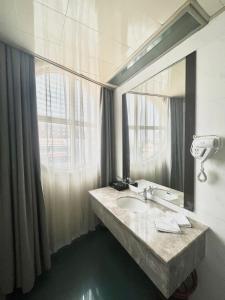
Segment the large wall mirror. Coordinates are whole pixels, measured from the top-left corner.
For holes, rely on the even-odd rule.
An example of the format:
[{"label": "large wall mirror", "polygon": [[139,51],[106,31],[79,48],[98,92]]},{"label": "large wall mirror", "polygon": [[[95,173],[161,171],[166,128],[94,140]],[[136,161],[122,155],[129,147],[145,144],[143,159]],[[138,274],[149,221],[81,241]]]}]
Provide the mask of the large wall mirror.
[{"label": "large wall mirror", "polygon": [[164,187],[166,191],[171,191],[171,193],[166,193],[164,199],[190,210],[194,210],[194,160],[190,153],[190,146],[192,141],[192,137],[195,132],[195,92],[196,70],[196,53],[194,52],[186,57],[182,60],[172,65],[123,95],[122,104],[122,112],[123,120],[122,125],[123,135],[123,177],[129,177],[134,180],[146,180],[158,187]]}]

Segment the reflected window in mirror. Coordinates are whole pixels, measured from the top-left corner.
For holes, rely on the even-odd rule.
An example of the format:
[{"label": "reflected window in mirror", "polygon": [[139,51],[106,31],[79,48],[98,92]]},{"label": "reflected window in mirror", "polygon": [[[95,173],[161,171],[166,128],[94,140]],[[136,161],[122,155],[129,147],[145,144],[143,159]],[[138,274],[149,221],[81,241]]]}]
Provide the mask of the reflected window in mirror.
[{"label": "reflected window in mirror", "polygon": [[[127,97],[128,125],[129,131],[130,157],[130,176],[135,179],[144,178],[147,180],[153,180],[162,185],[171,187],[177,190],[183,191],[183,184],[184,176],[183,172],[184,156],[184,106],[185,102],[183,97],[175,98],[177,97],[142,95],[128,92]],[[179,124],[177,127],[172,123]],[[177,162],[178,158],[181,161]]]}]

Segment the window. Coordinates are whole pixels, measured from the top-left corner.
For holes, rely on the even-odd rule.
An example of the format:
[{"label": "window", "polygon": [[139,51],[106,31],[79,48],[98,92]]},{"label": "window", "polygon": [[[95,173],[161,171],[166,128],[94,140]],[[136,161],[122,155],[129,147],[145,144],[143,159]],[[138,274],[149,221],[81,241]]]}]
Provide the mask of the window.
[{"label": "window", "polygon": [[99,154],[98,131],[98,127],[99,87],[55,67],[38,62],[36,65],[36,79],[37,101],[39,125],[39,134],[40,146],[41,164],[49,168],[70,170],[86,168],[90,168],[97,164]]}]

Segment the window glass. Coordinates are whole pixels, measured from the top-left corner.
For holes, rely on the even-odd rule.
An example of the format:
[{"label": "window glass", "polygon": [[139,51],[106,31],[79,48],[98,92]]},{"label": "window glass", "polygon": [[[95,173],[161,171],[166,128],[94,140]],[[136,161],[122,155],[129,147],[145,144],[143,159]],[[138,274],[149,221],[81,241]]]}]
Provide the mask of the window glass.
[{"label": "window glass", "polygon": [[96,165],[100,154],[99,147],[98,125],[99,95],[100,90],[99,86],[81,79],[64,71],[54,67],[42,67],[36,69],[36,79],[37,103],[39,122],[39,131],[40,147],[41,163],[47,167],[55,169],[73,170],[80,168],[90,168]]}]

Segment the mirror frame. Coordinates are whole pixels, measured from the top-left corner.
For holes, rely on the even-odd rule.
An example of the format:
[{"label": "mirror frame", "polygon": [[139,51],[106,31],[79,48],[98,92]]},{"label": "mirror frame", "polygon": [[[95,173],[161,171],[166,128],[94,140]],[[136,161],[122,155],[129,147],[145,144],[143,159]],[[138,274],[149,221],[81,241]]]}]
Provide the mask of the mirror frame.
[{"label": "mirror frame", "polygon": [[[194,212],[194,159],[190,152],[190,148],[193,138],[194,133],[195,135],[196,123],[195,113],[196,109],[196,51],[188,55],[184,58],[186,62],[185,79],[185,100],[186,98],[185,107],[185,142],[184,149],[185,147],[184,162],[184,208]],[[127,149],[126,145],[127,143],[127,139],[124,134],[123,127],[123,118],[122,121],[122,158],[126,155],[127,157]],[[124,163],[125,160],[123,159],[123,177],[129,177],[129,174],[127,174],[127,167]],[[122,95],[122,110],[123,108],[123,99],[126,93]],[[170,67],[169,65],[166,69]],[[163,71],[162,69],[159,73]],[[156,75],[156,73],[152,78]],[[176,64],[177,62],[173,63]]]}]

